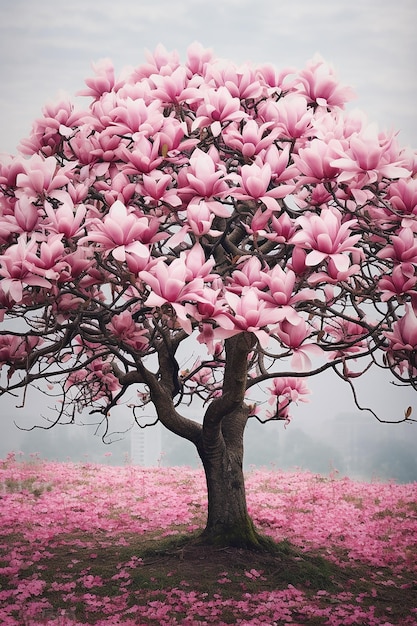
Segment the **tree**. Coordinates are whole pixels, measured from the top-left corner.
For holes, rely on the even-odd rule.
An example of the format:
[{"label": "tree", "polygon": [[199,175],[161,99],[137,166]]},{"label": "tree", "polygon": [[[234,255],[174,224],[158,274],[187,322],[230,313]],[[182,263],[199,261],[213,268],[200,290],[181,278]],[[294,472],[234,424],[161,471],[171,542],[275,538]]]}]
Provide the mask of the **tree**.
[{"label": "tree", "polygon": [[[300,71],[288,68],[279,73],[271,66],[237,66],[217,59],[196,43],[188,49],[186,64],[160,46],[145,64],[116,79],[110,60],[99,63],[81,94],[93,98],[88,110],[78,112],[68,101],[46,107],[16,157],[7,157],[1,162],[0,277],[2,394],[17,394],[44,381],[50,393],[60,398],[51,424],[74,421],[76,412],[87,408],[106,425],[112,409],[126,401],[140,426],[141,408],[151,403],[160,422],[173,433],[194,443],[204,466],[208,490],[208,518],[203,536],[211,542],[255,547],[263,544],[247,512],[242,464],[244,430],[249,417],[262,421],[290,419],[290,406],[308,398],[307,378],[331,369],[350,385],[371,367],[391,370],[396,384],[417,386],[417,162],[415,152],[399,147],[394,133],[379,133],[360,113],[343,111],[352,91],[339,84],[332,70],[318,57]],[[182,407],[205,413],[186,418]],[[203,400],[203,409],[193,409],[192,400]],[[268,396],[266,407],[259,399],[262,388]],[[402,420],[411,418],[408,408]]]}]

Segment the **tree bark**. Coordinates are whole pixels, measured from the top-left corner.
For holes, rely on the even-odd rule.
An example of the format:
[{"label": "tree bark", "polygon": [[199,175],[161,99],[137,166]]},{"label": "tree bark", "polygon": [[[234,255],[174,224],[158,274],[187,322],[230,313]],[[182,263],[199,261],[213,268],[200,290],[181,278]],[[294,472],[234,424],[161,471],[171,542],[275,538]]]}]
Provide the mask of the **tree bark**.
[{"label": "tree bark", "polygon": [[202,436],[197,448],[205,471],[208,494],[208,514],[206,527],[201,537],[205,540],[216,545],[241,547],[253,549],[270,549],[273,542],[258,534],[248,513],[243,468],[243,437],[250,411],[244,400],[247,376],[247,357],[254,344],[254,338],[248,334],[242,334],[226,341],[226,363],[222,396],[211,403],[204,417]]},{"label": "tree bark", "polygon": [[205,472],[208,492],[208,513],[206,527],[202,535],[202,540],[221,546],[231,546],[258,549],[264,547],[263,538],[259,536],[248,513],[243,470],[243,433],[248,411],[245,407],[230,414],[223,419],[220,437],[214,445],[204,446],[199,451]]}]

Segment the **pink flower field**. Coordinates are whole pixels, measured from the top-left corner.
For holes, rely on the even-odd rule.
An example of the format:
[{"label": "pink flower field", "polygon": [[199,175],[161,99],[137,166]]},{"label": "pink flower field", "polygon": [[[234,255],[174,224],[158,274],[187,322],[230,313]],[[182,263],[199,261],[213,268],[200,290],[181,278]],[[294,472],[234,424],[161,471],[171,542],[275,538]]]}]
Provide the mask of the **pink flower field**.
[{"label": "pink flower field", "polygon": [[0,462],[0,623],[6,626],[46,624],[57,626],[92,624],[99,626],[235,624],[265,626],[282,624],[377,625],[417,625],[417,484],[361,483],[333,474],[327,477],[310,473],[252,469],[246,476],[249,511],[257,527],[280,544],[277,554],[263,555],[236,549],[189,548],[182,538],[203,528],[206,514],[206,491],[203,471],[181,468],[110,467],[101,465],[47,462],[35,458],[25,460],[11,454]]}]

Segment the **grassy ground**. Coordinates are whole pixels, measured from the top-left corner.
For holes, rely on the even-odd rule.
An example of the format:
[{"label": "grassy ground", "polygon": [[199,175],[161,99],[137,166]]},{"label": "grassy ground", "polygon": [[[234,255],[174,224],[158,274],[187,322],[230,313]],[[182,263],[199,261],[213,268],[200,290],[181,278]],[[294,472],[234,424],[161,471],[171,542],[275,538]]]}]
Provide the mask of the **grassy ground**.
[{"label": "grassy ground", "polygon": [[[417,582],[406,571],[397,582],[389,568],[378,570],[378,581],[369,581],[369,571],[364,565],[340,567],[318,553],[305,553],[285,542],[278,544],[275,553],[250,552],[240,549],[219,549],[199,544],[197,533],[160,539],[156,533],[143,536],[125,535],[122,542],[113,536],[104,537],[88,536],[84,533],[60,538],[59,544],[49,546],[47,558],[41,559],[24,573],[29,581],[40,570],[47,585],[42,595],[52,606],[44,612],[43,622],[63,626],[74,623],[89,624],[108,619],[110,599],[120,597],[122,572],[117,577],[119,564],[128,562],[133,558],[129,582],[126,586],[127,601],[136,617],[133,623],[142,625],[177,624],[230,624],[243,623],[270,624],[266,621],[256,621],[255,606],[247,599],[263,592],[264,602],[273,601],[268,592],[288,592],[288,610],[282,613],[283,621],[272,622],[279,625],[284,623],[320,625],[329,623],[327,614],[333,613],[337,606],[343,604],[342,597],[349,598],[347,613],[353,615],[355,605],[366,611],[372,604],[376,621],[345,621],[356,624],[413,624],[409,621],[417,599]],[[77,603],[68,603],[61,587],[54,591],[54,582],[66,580],[79,581],[79,587],[71,590],[80,594]],[[323,612],[299,610],[292,605],[301,593]],[[86,572],[90,578],[94,596],[102,599],[102,604],[93,611],[85,590]],[[133,609],[140,603],[145,607],[154,607],[156,611],[144,610],[139,618]],[[213,603],[213,616],[208,622],[207,605]],[[1,589],[5,589],[7,582],[4,576],[0,578]],[[158,603],[168,608],[158,614]],[[103,585],[96,587],[93,582],[99,578]],[[409,586],[406,592],[400,592],[399,587]]]}]

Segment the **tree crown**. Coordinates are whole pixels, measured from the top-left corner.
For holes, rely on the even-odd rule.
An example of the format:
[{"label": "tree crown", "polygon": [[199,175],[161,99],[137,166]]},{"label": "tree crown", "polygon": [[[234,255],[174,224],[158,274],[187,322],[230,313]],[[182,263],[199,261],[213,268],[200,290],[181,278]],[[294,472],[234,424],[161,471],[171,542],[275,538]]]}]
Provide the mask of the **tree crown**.
[{"label": "tree crown", "polygon": [[[184,63],[160,46],[143,65],[117,79],[110,60],[99,63],[81,94],[93,98],[87,110],[77,111],[69,101],[46,106],[17,155],[4,157],[0,164],[0,312],[4,326],[0,332],[0,366],[4,370],[2,393],[46,381],[63,381],[59,419],[73,419],[73,408],[89,407],[106,417],[110,408],[124,401],[130,384],[138,385],[133,411],[163,391],[176,403],[196,396],[209,402],[233,393],[241,400],[256,384],[264,384],[269,397],[267,411],[251,404],[250,411],[261,419],[288,419],[290,403],[307,400],[307,377],[332,368],[350,384],[371,365],[389,369],[399,384],[417,385],[417,154],[398,145],[395,134],[378,132],[359,111],[347,113],[343,107],[352,95],[323,60],[315,58],[301,72],[290,68],[278,72],[271,66],[234,65],[193,43]],[[183,365],[179,365],[179,346],[183,345]]]}]

